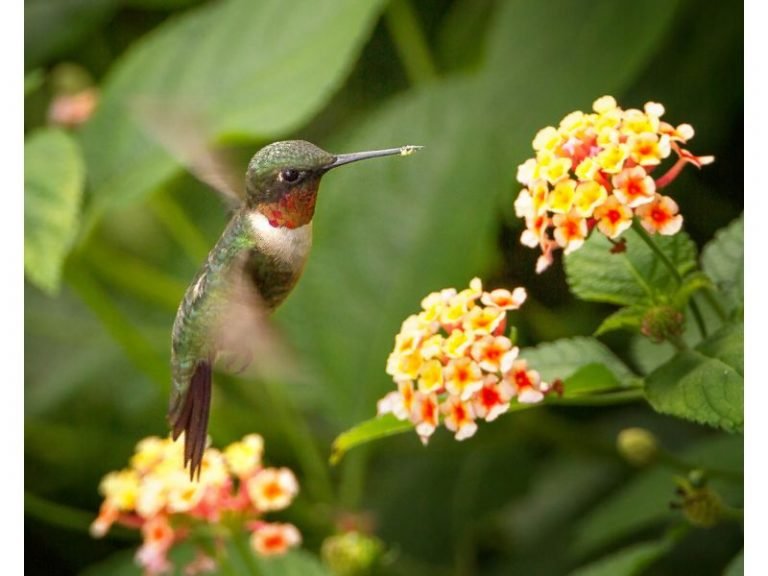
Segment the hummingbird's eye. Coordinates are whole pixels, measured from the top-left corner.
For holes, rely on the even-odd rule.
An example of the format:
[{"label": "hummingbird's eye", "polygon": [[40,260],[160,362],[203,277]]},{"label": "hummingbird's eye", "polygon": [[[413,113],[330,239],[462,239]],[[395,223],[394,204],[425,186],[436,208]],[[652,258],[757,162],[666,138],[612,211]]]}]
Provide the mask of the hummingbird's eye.
[{"label": "hummingbird's eye", "polygon": [[300,175],[300,171],[293,169],[286,169],[281,171],[279,176],[281,181],[288,182],[290,183],[295,182],[299,179]]}]

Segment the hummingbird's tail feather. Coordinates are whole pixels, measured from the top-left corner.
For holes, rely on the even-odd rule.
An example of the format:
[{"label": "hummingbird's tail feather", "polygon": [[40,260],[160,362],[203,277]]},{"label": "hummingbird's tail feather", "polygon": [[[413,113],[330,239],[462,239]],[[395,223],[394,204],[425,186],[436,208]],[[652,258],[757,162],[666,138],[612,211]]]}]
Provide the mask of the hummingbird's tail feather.
[{"label": "hummingbird's tail feather", "polygon": [[190,465],[190,479],[199,478],[201,470],[203,455],[207,440],[207,432],[211,401],[212,385],[212,367],[210,361],[202,361],[197,364],[188,389],[183,397],[177,397],[169,412],[169,418],[172,429],[172,436],[175,441],[184,431],[184,466]]}]

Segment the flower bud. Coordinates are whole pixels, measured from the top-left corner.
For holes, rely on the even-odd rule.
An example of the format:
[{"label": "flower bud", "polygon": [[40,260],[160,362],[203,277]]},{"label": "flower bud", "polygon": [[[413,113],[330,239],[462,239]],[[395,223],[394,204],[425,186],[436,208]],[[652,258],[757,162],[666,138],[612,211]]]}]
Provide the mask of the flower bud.
[{"label": "flower bud", "polygon": [[723,518],[725,508],[719,495],[708,486],[703,471],[699,470],[692,470],[686,478],[676,478],[678,487],[676,492],[680,499],[673,502],[671,507],[680,509],[685,517],[695,527],[708,528],[714,526]]},{"label": "flower bud", "polygon": [[384,551],[384,545],[382,541],[373,536],[366,535],[356,531],[351,531],[327,537],[321,548],[321,556],[324,564],[337,576],[362,576],[370,573],[381,558]]},{"label": "flower bud", "polygon": [[622,430],[617,437],[617,448],[622,457],[634,466],[640,467],[648,465],[655,459],[657,452],[657,442],[655,436],[649,431],[645,429],[636,427]]},{"label": "flower bud", "polygon": [[649,309],[642,318],[640,332],[653,341],[659,343],[669,339],[678,337],[682,334],[684,326],[684,316],[680,311],[673,307],[668,305],[658,305]]}]

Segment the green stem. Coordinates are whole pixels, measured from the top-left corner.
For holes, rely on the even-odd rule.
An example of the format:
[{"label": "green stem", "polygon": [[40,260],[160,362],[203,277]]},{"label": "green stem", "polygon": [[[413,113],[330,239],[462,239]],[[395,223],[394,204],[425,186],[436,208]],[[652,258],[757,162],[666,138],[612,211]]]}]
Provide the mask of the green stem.
[{"label": "green stem", "polygon": [[187,216],[182,208],[166,191],[161,189],[156,192],[150,199],[149,206],[156,218],[164,225],[171,236],[184,251],[192,262],[198,264],[205,259],[210,249],[210,244],[195,225]]},{"label": "green stem", "polygon": [[308,479],[307,486],[307,492],[311,494],[316,501],[329,503],[333,502],[333,490],[325,459],[320,453],[314,440],[314,435],[295,407],[281,388],[274,383],[264,381],[264,387],[279,420],[285,424],[283,428],[286,438],[294,450]]},{"label": "green stem", "polygon": [[89,532],[91,522],[95,519],[95,515],[91,513],[47,500],[29,492],[24,491],[24,512],[26,516],[30,516],[48,524],[80,532]]},{"label": "green stem", "polygon": [[417,16],[409,0],[391,0],[385,14],[385,19],[396,48],[410,82],[414,85],[424,84],[437,79],[437,71],[429,50],[428,44],[420,27]]},{"label": "green stem", "polygon": [[717,469],[698,465],[694,465],[661,448],[658,452],[658,462],[663,465],[669,468],[686,474],[692,470],[697,469],[703,470],[708,477],[732,481],[743,481],[743,474],[733,470]]},{"label": "green stem", "polygon": [[642,388],[633,388],[628,390],[624,389],[616,392],[603,393],[599,394],[578,396],[567,398],[562,398],[552,397],[547,400],[547,404],[586,406],[600,406],[629,403],[644,400],[645,396]]},{"label": "green stem", "polygon": [[144,261],[96,242],[89,244],[84,254],[89,263],[102,278],[139,297],[150,303],[159,305],[168,311],[175,311],[184,293],[186,287],[182,282],[160,270],[148,265]]},{"label": "green stem", "polygon": [[[668,257],[658,246],[653,239],[635,217],[632,223],[632,228],[670,272],[680,286],[683,282],[683,278],[672,261]],[[707,330],[703,318],[696,302],[691,297],[690,306],[702,338],[707,338]]]},{"label": "green stem", "polygon": [[86,267],[76,262],[76,258],[71,258],[70,262],[65,271],[65,277],[69,285],[97,316],[108,332],[122,347],[129,359],[164,391],[167,390],[170,379],[170,373],[167,363],[157,355],[155,348],[145,337],[125,316],[99,284],[94,280]]},{"label": "green stem", "polygon": [[247,539],[244,539],[242,534],[235,534],[232,538],[235,549],[247,568],[249,576],[261,576],[262,572],[261,568],[256,559],[253,552],[247,543]]},{"label": "green stem", "polygon": [[710,305],[719,317],[721,321],[726,322],[728,319],[728,315],[726,311],[722,306],[715,296],[712,289],[708,287],[704,289],[703,293],[705,298]]},{"label": "green stem", "polygon": [[343,467],[341,474],[339,485],[339,503],[346,508],[353,509],[358,507],[364,493],[367,465],[370,451],[367,446],[361,446],[359,450],[348,455],[343,462]]}]

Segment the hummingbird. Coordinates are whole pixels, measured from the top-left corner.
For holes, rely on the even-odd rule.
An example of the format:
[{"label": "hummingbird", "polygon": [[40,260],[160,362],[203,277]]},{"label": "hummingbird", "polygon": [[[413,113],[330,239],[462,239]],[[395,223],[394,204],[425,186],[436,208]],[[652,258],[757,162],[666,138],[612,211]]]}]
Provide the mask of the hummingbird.
[{"label": "hummingbird", "polygon": [[[273,142],[259,150],[249,162],[245,178],[245,190],[224,231],[193,279],[180,304],[173,324],[171,353],[172,387],[167,418],[175,441],[184,433],[184,466],[190,466],[190,477],[199,476],[206,442],[211,400],[213,367],[223,359],[244,369],[253,359],[253,341],[258,339],[265,317],[282,303],[299,280],[311,248],[312,224],[320,181],[329,170],[362,160],[395,155],[407,155],[422,147],[412,146],[334,155],[305,140]],[[206,181],[222,188],[209,174]]]}]

